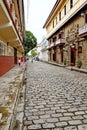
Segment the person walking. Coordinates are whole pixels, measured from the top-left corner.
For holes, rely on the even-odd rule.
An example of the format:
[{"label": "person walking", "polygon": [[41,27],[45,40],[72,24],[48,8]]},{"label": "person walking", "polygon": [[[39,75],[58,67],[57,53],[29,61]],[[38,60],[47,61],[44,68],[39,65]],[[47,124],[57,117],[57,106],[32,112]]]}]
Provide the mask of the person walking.
[{"label": "person walking", "polygon": [[25,67],[25,59],[26,58],[22,57],[22,65],[21,63],[22,67]]},{"label": "person walking", "polygon": [[21,64],[21,59],[19,57],[18,61],[19,67]]}]

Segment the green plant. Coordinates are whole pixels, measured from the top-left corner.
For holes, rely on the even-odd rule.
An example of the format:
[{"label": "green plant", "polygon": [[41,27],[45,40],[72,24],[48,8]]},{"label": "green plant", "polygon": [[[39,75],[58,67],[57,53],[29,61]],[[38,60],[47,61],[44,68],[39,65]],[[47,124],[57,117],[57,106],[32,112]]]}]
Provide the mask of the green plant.
[{"label": "green plant", "polygon": [[81,68],[82,64],[82,61],[80,60],[78,60],[77,65],[78,68]]},{"label": "green plant", "polygon": [[64,65],[66,65],[66,57],[64,60]]}]

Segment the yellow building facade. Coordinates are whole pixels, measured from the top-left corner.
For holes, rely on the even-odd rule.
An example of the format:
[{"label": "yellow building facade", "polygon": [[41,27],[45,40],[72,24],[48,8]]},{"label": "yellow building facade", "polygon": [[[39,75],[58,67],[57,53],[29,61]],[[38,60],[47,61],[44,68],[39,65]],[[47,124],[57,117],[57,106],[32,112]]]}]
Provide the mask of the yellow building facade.
[{"label": "yellow building facade", "polygon": [[23,38],[25,26],[24,21],[24,7],[23,0],[0,0],[0,75],[4,74],[6,72],[14,66],[14,64],[18,64],[17,63],[18,58],[23,56],[24,52],[23,43]]},{"label": "yellow building facade", "polygon": [[44,25],[44,28],[46,28],[47,33],[46,37],[48,41],[49,45],[47,48],[49,52],[49,61],[51,61],[56,62],[60,64],[64,64],[69,66],[73,66],[80,67],[77,65],[81,65],[82,68],[87,68],[87,0],[57,0],[46,21]]}]

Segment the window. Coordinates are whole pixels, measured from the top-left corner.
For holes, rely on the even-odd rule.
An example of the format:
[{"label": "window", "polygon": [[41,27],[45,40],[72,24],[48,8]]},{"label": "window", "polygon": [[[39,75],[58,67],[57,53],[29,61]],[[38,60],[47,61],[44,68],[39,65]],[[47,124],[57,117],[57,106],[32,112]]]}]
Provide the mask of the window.
[{"label": "window", "polygon": [[57,23],[57,16],[56,18],[56,25]]},{"label": "window", "polygon": [[73,0],[70,0],[70,8],[74,7],[73,6]]},{"label": "window", "polygon": [[5,55],[5,45],[2,43],[0,43],[0,55]]},{"label": "window", "polygon": [[85,23],[87,23],[87,14],[85,14]]},{"label": "window", "polygon": [[66,4],[64,7],[64,15],[66,15]]},{"label": "window", "polygon": [[12,4],[10,4],[10,12],[12,12]]},{"label": "window", "polygon": [[62,36],[60,32],[59,37],[60,39]]},{"label": "window", "polygon": [[64,33],[62,32],[60,33],[59,33],[58,37],[60,38],[64,38]]},{"label": "window", "polygon": [[13,56],[13,48],[11,47],[9,47],[8,51],[8,55],[11,56]]},{"label": "window", "polygon": [[51,46],[51,39],[49,42]]},{"label": "window", "polygon": [[53,42],[56,42],[56,37],[54,37],[53,40]]},{"label": "window", "polygon": [[54,20],[53,22],[53,29],[54,27]]},{"label": "window", "polygon": [[61,20],[61,11],[59,14],[59,20]]}]

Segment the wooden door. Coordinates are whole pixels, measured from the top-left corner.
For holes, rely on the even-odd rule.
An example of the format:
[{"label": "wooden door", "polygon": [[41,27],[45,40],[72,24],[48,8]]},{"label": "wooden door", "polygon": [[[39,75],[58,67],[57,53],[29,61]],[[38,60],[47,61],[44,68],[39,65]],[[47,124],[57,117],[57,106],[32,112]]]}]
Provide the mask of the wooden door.
[{"label": "wooden door", "polygon": [[74,47],[72,48],[71,49],[71,66],[75,66],[76,58],[76,48]]},{"label": "wooden door", "polygon": [[14,64],[17,64],[17,50],[18,49],[14,48]]}]

